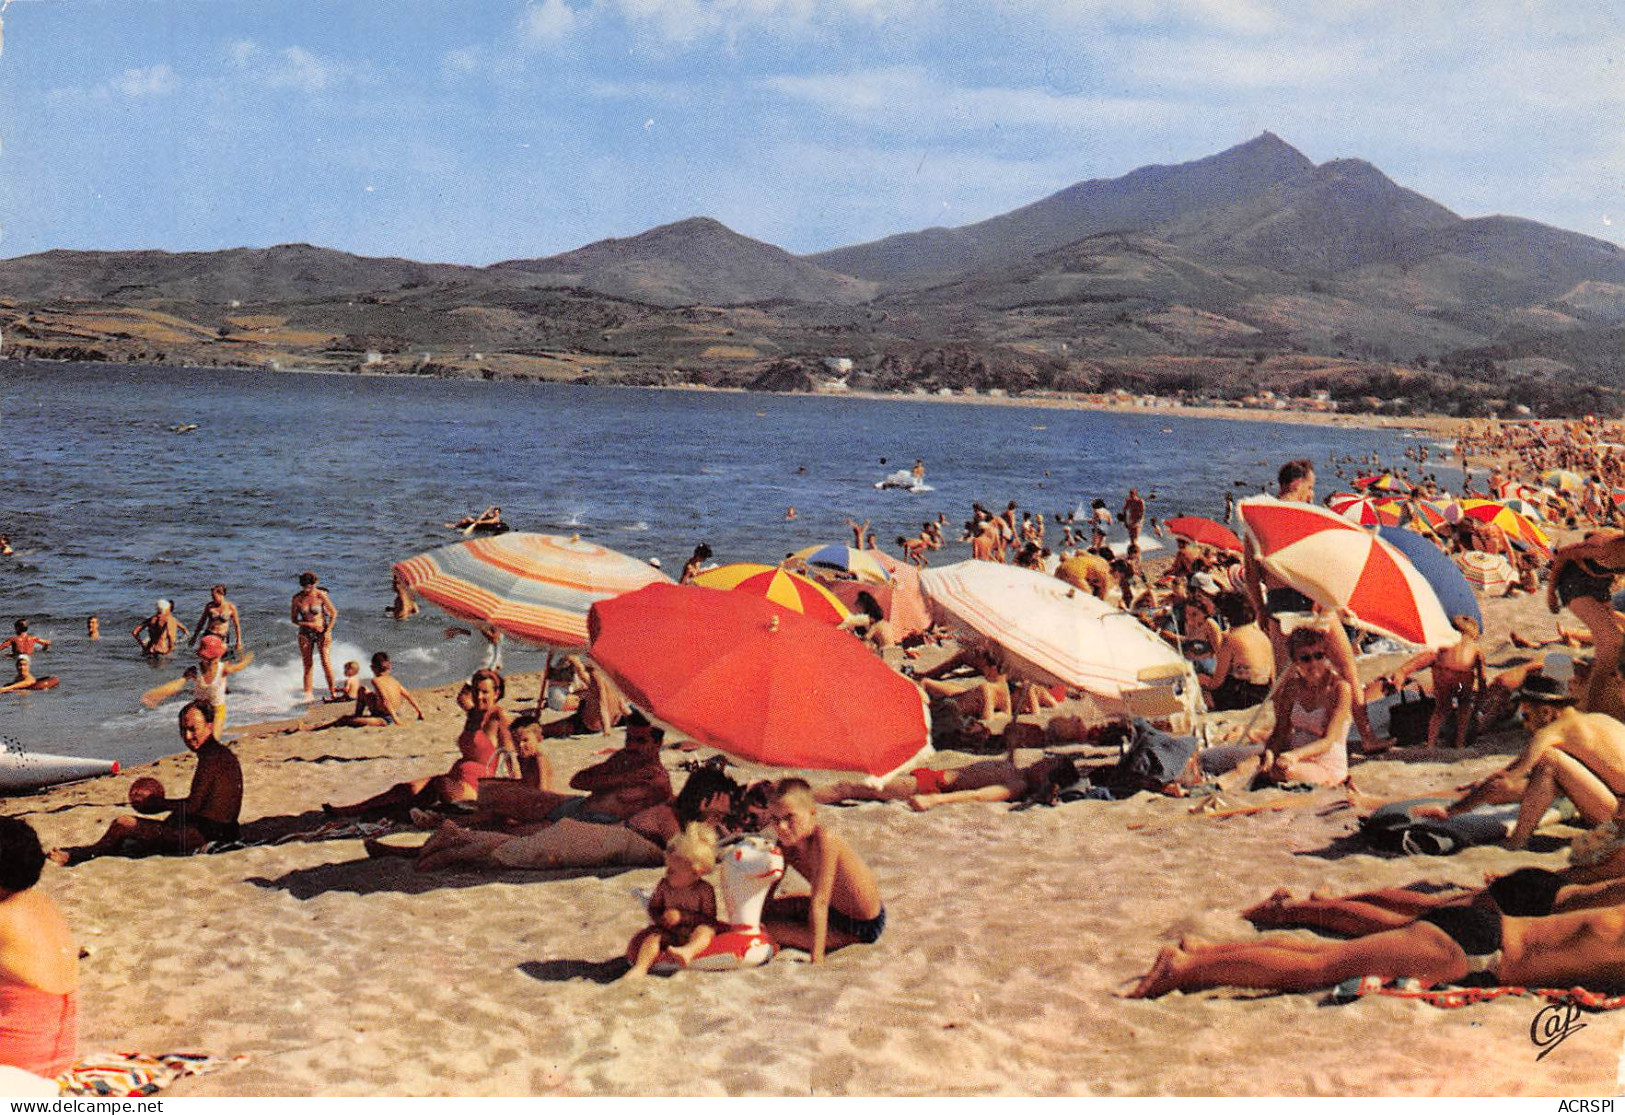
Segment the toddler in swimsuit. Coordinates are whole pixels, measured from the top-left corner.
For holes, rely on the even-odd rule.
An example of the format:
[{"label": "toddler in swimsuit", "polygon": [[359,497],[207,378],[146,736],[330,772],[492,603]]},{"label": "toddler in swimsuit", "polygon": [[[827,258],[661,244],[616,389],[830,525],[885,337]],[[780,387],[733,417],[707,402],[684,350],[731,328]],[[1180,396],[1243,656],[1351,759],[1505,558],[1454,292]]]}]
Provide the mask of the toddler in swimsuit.
[{"label": "toddler in swimsuit", "polygon": [[666,853],[666,873],[649,901],[648,910],[652,924],[632,937],[626,953],[633,966],[625,975],[632,978],[644,977],[662,953],[675,958],[685,967],[714,940],[717,923],[716,891],[704,878],[715,868],[718,838],[715,829],[701,822],[692,822],[668,842]]}]

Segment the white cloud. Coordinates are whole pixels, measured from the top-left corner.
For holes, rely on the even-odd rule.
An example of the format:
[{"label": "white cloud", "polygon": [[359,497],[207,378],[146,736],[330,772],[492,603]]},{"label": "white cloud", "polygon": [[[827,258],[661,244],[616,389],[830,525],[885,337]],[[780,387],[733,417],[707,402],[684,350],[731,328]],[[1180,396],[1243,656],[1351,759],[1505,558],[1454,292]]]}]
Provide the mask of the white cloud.
[{"label": "white cloud", "polygon": [[960,132],[991,127],[1018,129],[1052,128],[1063,129],[1097,126],[1154,126],[1176,111],[1175,106],[1156,99],[1092,94],[1063,94],[1044,89],[952,86],[919,66],[900,66],[874,70],[804,76],[784,75],[763,79],[764,86],[786,97],[814,105],[827,112],[865,126],[895,130]]},{"label": "white cloud", "polygon": [[294,89],[309,93],[324,91],[343,77],[342,69],[334,63],[323,59],[302,47],[293,46],[284,49],[278,53],[275,60],[264,72],[264,81],[273,87]]},{"label": "white cloud", "polygon": [[442,57],[442,68],[450,72],[460,74],[469,74],[478,72],[482,67],[484,52],[480,47],[470,46],[450,50]]},{"label": "white cloud", "polygon": [[719,40],[731,49],[746,34],[760,34],[779,41],[823,38],[855,21],[868,25],[915,23],[939,9],[942,0],[593,0],[593,11],[612,13],[638,35],[670,47],[685,48]]},{"label": "white cloud", "polygon": [[354,63],[319,55],[304,47],[296,45],[278,49],[265,48],[253,40],[241,39],[227,43],[224,55],[228,67],[239,75],[240,79],[274,89],[288,89],[310,94],[320,93],[345,84],[364,83],[371,80],[372,70],[364,63]]},{"label": "white cloud", "polygon": [[527,6],[520,20],[520,35],[524,45],[535,48],[554,45],[569,37],[582,17],[564,0],[542,0]]},{"label": "white cloud", "polygon": [[110,86],[112,91],[126,98],[136,98],[165,95],[173,91],[178,85],[178,79],[170,66],[163,62],[148,67],[125,70]]}]

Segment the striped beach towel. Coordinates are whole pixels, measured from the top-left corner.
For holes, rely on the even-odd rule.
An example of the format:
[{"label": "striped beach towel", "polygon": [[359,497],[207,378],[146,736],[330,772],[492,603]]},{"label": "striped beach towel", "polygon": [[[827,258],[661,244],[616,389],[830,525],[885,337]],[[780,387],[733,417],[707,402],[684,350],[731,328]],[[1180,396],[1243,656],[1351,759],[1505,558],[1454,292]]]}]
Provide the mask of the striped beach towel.
[{"label": "striped beach towel", "polygon": [[56,1078],[62,1096],[88,1096],[121,1097],[152,1095],[182,1077],[209,1073],[248,1060],[246,1054],[228,1058],[186,1053],[147,1054],[121,1052],[117,1053],[95,1053],[80,1059],[72,1069]]},{"label": "striped beach towel", "polygon": [[1414,978],[1387,982],[1377,975],[1346,980],[1331,992],[1330,1002],[1347,1003],[1372,995],[1421,1000],[1437,1007],[1451,1009],[1511,996],[1539,998],[1549,1002],[1572,1005],[1588,1011],[1601,1012],[1625,1008],[1625,994],[1611,995],[1578,987],[1565,989],[1506,986],[1471,987],[1451,986],[1424,988]]}]

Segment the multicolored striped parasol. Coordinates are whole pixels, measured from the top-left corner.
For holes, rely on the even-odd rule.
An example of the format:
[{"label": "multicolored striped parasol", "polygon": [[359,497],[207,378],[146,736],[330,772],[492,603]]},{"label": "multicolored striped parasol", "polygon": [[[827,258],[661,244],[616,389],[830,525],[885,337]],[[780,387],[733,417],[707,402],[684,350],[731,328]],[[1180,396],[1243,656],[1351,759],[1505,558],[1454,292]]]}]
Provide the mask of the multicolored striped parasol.
[{"label": "multicolored striped parasol", "polygon": [[587,615],[592,603],[655,583],[670,583],[670,578],[644,561],[574,537],[512,532],[452,544],[397,563],[393,569],[407,589],[457,617],[491,627],[523,641],[561,649],[587,646]]},{"label": "multicolored striped parasol", "polygon": [[753,563],[734,563],[702,571],[694,577],[692,583],[705,588],[746,592],[761,597],[795,612],[832,625],[838,625],[850,617],[848,610],[830,590],[810,579],[779,567]]}]

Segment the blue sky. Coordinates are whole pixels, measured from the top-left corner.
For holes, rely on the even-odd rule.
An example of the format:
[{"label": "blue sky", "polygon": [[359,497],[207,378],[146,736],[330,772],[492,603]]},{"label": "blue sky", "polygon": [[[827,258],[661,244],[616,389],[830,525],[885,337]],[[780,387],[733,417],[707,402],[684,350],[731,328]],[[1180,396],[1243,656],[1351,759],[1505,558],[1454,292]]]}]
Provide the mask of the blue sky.
[{"label": "blue sky", "polygon": [[1625,243],[1625,26],[1607,3],[1353,1],[1289,4],[1244,0],[445,0],[8,0],[0,65],[0,257],[57,248],[198,250],[304,241],[364,254],[479,264],[549,254],[697,214],[799,253],[996,215],[1083,179],[1116,176],[1143,164],[1197,159],[1271,129],[1316,161],[1357,156],[1467,217],[1505,212]]}]

